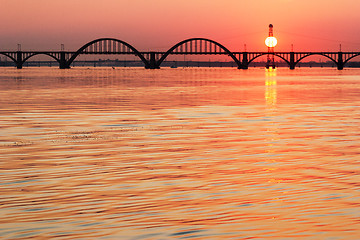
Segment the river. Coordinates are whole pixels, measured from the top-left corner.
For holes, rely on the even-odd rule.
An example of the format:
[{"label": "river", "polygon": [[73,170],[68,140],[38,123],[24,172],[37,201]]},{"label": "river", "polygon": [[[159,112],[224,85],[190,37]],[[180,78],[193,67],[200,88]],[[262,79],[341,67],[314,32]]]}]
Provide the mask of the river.
[{"label": "river", "polygon": [[0,68],[0,238],[5,239],[230,239],[360,239],[360,69],[307,68],[266,70],[258,68],[243,70],[228,68],[199,68],[147,70],[140,68],[76,68],[65,70],[54,68]]}]

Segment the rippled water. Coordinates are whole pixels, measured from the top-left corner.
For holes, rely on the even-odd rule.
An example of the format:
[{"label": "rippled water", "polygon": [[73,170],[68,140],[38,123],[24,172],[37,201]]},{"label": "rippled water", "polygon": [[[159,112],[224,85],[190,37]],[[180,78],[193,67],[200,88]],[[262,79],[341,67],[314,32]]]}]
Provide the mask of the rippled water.
[{"label": "rippled water", "polygon": [[77,68],[66,70],[51,68],[29,68],[21,70],[0,68],[0,238],[6,239],[253,239],[360,239],[360,70],[306,69],[267,71],[263,69],[172,69],[150,70],[141,69]]}]

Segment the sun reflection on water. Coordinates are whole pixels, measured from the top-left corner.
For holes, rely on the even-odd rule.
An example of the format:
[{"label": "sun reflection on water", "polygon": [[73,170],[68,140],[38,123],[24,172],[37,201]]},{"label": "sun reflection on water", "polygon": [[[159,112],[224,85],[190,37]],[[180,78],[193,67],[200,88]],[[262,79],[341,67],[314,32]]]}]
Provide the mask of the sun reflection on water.
[{"label": "sun reflection on water", "polygon": [[269,183],[273,183],[275,184],[281,182],[281,178],[279,180],[276,174],[277,168],[273,165],[277,162],[276,160],[278,155],[277,152],[277,144],[276,144],[279,140],[279,136],[278,134],[279,128],[277,120],[277,88],[276,69],[269,68],[265,70],[265,92],[266,114],[266,120],[268,121],[266,125],[265,140],[266,145],[265,150],[267,157],[267,162],[266,160],[268,166],[264,170],[268,172],[271,179],[267,179]]},{"label": "sun reflection on water", "polygon": [[265,76],[265,84],[266,88],[265,91],[265,95],[266,105],[269,107],[276,108],[277,98],[277,86],[276,73],[276,69],[273,69],[269,68],[271,69],[266,69]]}]

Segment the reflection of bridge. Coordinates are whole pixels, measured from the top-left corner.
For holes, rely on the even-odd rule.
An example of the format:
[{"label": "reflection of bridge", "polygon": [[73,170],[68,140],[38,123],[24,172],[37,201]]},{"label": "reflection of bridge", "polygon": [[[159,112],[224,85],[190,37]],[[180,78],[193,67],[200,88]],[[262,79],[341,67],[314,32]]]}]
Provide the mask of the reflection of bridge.
[{"label": "reflection of bridge", "polygon": [[87,43],[75,52],[67,51],[18,51],[0,52],[0,55],[4,55],[14,61],[18,69],[21,69],[24,63],[33,56],[40,55],[46,55],[51,57],[57,61],[61,69],[69,68],[76,58],[80,55],[100,54],[113,55],[133,55],[138,57],[144,64],[145,68],[150,69],[158,69],[165,59],[170,55],[222,55],[230,57],[237,65],[239,69],[247,69],[250,63],[259,57],[269,54],[273,54],[287,63],[291,69],[295,69],[296,65],[305,58],[316,55],[324,56],[334,62],[339,70],[343,69],[344,65],[353,58],[360,55],[360,52],[277,52],[273,53],[263,52],[232,52],[220,43],[209,39],[201,38],[193,38],[182,41],[178,43],[165,52],[157,52],[153,51],[145,52],[140,52],[131,45],[121,40],[110,38],[101,38]]}]

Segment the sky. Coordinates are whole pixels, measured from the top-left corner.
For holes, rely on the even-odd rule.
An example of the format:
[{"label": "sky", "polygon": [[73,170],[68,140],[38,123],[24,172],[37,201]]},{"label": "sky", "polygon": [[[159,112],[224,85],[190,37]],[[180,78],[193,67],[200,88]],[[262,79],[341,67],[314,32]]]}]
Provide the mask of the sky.
[{"label": "sky", "polygon": [[144,51],[152,50],[157,51],[166,50],[177,43],[185,39],[195,37],[202,37],[214,40],[222,44],[232,51],[243,51],[245,43],[247,51],[266,51],[265,40],[268,34],[268,24],[274,24],[274,35],[279,40],[275,51],[290,51],[292,43],[295,51],[338,51],[341,43],[343,51],[360,51],[360,0],[354,0],[184,0],[180,1],[176,0],[0,0],[0,50],[16,50],[18,43],[22,45],[22,50],[60,50],[60,45],[65,44],[65,50],[76,50],[86,43],[97,38],[108,37],[116,38],[127,42],[139,50]]}]

